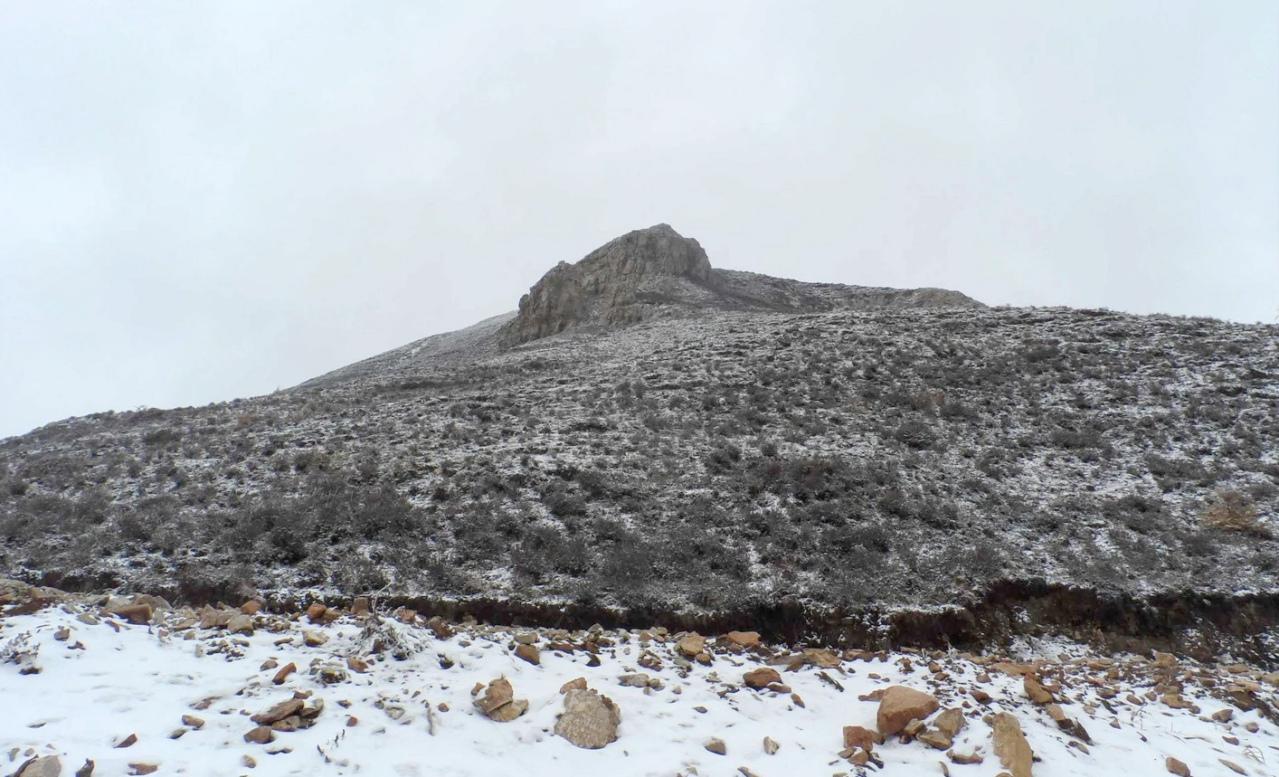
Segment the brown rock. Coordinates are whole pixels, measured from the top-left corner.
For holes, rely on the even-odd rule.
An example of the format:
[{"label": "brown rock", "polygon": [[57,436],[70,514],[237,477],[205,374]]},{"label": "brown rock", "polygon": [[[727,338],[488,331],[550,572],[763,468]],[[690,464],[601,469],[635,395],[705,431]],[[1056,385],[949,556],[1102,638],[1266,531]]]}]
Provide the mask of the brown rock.
[{"label": "brown rock", "polygon": [[351,609],[353,615],[357,617],[361,617],[369,615],[371,611],[369,598],[365,596],[357,596],[353,601]]},{"label": "brown rock", "polygon": [[272,680],[273,684],[280,685],[284,683],[289,676],[297,670],[296,663],[290,662],[279,669],[274,676]]},{"label": "brown rock", "polygon": [[362,659],[356,656],[349,656],[346,660],[347,667],[352,671],[359,673],[367,673],[369,669],[368,663]]},{"label": "brown rock", "polygon": [[1183,762],[1176,758],[1170,756],[1165,759],[1165,766],[1168,772],[1179,777],[1192,777],[1189,767]]},{"label": "brown rock", "polygon": [[952,744],[952,737],[938,730],[927,730],[917,736],[918,741],[928,746],[938,750],[948,750]]},{"label": "brown rock", "polygon": [[75,772],[74,777],[92,777],[96,765],[94,761],[90,759],[86,759],[84,764]]},{"label": "brown rock", "polygon": [[766,735],[763,739],[763,746],[764,752],[768,755],[773,755],[777,753],[780,748],[780,744]]},{"label": "brown rock", "polygon": [[843,742],[845,748],[861,748],[870,753],[876,744],[882,743],[882,738],[875,732],[860,726],[843,726]]},{"label": "brown rock", "polygon": [[309,620],[313,623],[319,623],[323,622],[325,614],[328,609],[325,605],[319,602],[314,602],[307,608],[306,615]]},{"label": "brown rock", "polygon": [[129,763],[129,775],[147,775],[156,772],[160,767],[156,764],[141,762]]},{"label": "brown rock", "polygon": [[1053,696],[1030,674],[1023,675],[1023,688],[1026,695],[1030,700],[1036,704],[1043,705],[1053,702]]},{"label": "brown rock", "polygon": [[1235,773],[1246,776],[1247,772],[1243,767],[1236,763],[1223,758],[1218,758],[1219,762]]},{"label": "brown rock", "polygon": [[243,735],[244,742],[259,744],[267,744],[274,741],[275,735],[271,727],[259,725]]},{"label": "brown rock", "polygon": [[521,716],[528,708],[528,700],[517,700],[513,698],[513,689],[509,681],[504,678],[498,678],[489,683],[483,694],[478,697],[474,703],[488,718],[497,722],[508,722]]},{"label": "brown rock", "polygon": [[759,646],[761,642],[760,633],[753,631],[730,631],[724,637],[725,641],[734,646],[743,649],[753,649]]},{"label": "brown rock", "polygon": [[722,739],[716,738],[711,738],[705,742],[704,747],[707,751],[719,755],[726,755],[726,744]]},{"label": "brown rock", "polygon": [[1008,713],[1000,712],[993,715],[993,748],[1003,767],[1009,771],[1013,777],[1031,777],[1031,768],[1033,754],[1016,717]]},{"label": "brown rock", "polygon": [[944,711],[933,721],[933,725],[946,736],[952,739],[963,729],[966,724],[966,720],[961,709],[956,708],[951,708]]},{"label": "brown rock", "polygon": [[256,760],[251,756],[247,754],[243,754],[241,758],[241,764],[247,768],[255,768],[257,764]]},{"label": "brown rock", "polygon": [[587,690],[587,680],[583,677],[578,677],[563,684],[558,692],[561,694],[565,694],[570,690],[576,689],[583,690]]},{"label": "brown rock", "polygon": [[564,708],[555,725],[555,733],[578,747],[588,749],[600,749],[617,739],[617,731],[620,721],[620,711],[611,699],[593,690],[574,688],[567,691],[564,698]]},{"label": "brown rock", "polygon": [[266,711],[253,715],[250,719],[256,723],[265,726],[298,714],[305,707],[304,699],[292,698],[274,705]]},{"label": "brown rock", "polygon": [[203,719],[193,715],[187,714],[183,714],[181,717],[181,721],[184,725],[196,730],[201,730],[206,723]]},{"label": "brown rock", "polygon": [[248,600],[241,605],[240,610],[242,614],[250,616],[256,615],[261,610],[262,606],[261,602],[254,600]]},{"label": "brown rock", "polygon": [[310,647],[317,647],[325,644],[328,640],[328,636],[322,632],[311,630],[306,630],[303,634],[304,644]]},{"label": "brown rock", "polygon": [[138,740],[136,733],[131,733],[113,746],[116,748],[128,748],[135,744]]},{"label": "brown rock", "polygon": [[979,764],[983,762],[984,758],[981,754],[975,752],[966,754],[950,750],[946,754],[949,759],[954,763],[964,765],[968,765]]},{"label": "brown rock", "polygon": [[517,657],[533,665],[540,665],[540,654],[538,648],[531,644],[519,643],[516,647],[514,652]]},{"label": "brown rock", "polygon": [[877,727],[880,734],[886,736],[899,732],[913,719],[922,720],[937,710],[940,706],[938,700],[932,695],[904,686],[897,685],[885,689],[879,704],[877,715]]},{"label": "brown rock", "polygon": [[149,624],[153,616],[153,612],[152,608],[149,604],[142,603],[138,604],[127,604],[114,607],[108,610],[108,612],[121,618],[130,623],[137,625],[145,625]]},{"label": "brown rock", "polygon": [[761,667],[745,673],[743,679],[745,684],[749,687],[758,690],[766,687],[772,684],[781,682],[781,676],[776,670],[769,667]]},{"label": "brown rock", "polygon": [[250,636],[254,633],[252,617],[241,613],[236,613],[229,618],[226,627],[227,631]]},{"label": "brown rock", "polygon": [[679,652],[688,658],[695,658],[704,651],[706,639],[695,632],[684,635],[677,643],[676,647]]}]

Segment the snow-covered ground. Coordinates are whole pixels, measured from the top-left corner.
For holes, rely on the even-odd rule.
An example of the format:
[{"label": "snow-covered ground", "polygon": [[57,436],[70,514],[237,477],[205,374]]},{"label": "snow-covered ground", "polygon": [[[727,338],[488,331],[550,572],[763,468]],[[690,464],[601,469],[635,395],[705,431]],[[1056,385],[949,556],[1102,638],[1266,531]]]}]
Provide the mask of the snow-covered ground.
[{"label": "snow-covered ground", "polygon": [[[746,650],[718,638],[706,642],[706,665],[680,656],[677,635],[649,632],[567,632],[460,625],[445,639],[418,619],[340,617],[331,623],[310,623],[305,616],[256,614],[251,636],[197,625],[192,611],[160,611],[149,625],[132,625],[85,598],[71,598],[32,614],[0,616],[0,720],[0,773],[11,774],[32,756],[59,755],[64,776],[93,760],[95,775],[125,775],[157,765],[156,774],[217,775],[576,775],[858,775],[995,775],[1003,770],[992,744],[991,715],[1003,711],[1016,716],[1035,755],[1034,776],[1167,775],[1166,757],[1176,757],[1196,776],[1236,774],[1222,759],[1253,775],[1279,774],[1279,729],[1260,710],[1275,705],[1275,676],[1244,666],[1207,666],[1165,657],[1097,656],[1080,646],[1043,645],[1020,660],[953,653],[835,653],[764,646]],[[951,753],[983,755],[980,765],[955,763],[945,751],[894,736],[872,749],[883,768],[850,764],[842,733],[845,725],[876,729],[879,702],[868,697],[896,684],[935,694],[943,709],[960,708],[967,723],[954,739]],[[600,750],[580,749],[554,733],[564,683],[580,677],[620,707],[618,739]],[[246,743],[253,716],[297,694],[306,694],[309,710],[324,702],[311,727],[276,733],[271,744]],[[490,721],[474,704],[473,688],[505,676],[529,711],[509,722]],[[1086,730],[1089,744],[1053,723],[1048,706],[1027,699],[1026,671],[1059,700],[1061,712]],[[753,690],[743,685],[744,672],[767,666],[777,669],[787,690]],[[516,656],[517,636],[539,647],[540,666]],[[623,686],[621,675],[645,673],[661,688]],[[291,661],[298,669],[277,685],[272,680]],[[725,755],[704,747],[711,738],[723,740]],[[1259,708],[1246,712],[1225,701],[1232,698]],[[772,755],[765,751],[766,736],[781,746]]]}]

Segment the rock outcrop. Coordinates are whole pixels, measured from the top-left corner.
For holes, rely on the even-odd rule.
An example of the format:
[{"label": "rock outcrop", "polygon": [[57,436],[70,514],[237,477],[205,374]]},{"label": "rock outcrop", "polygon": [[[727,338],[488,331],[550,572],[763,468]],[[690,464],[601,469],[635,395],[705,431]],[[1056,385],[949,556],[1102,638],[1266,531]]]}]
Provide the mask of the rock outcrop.
[{"label": "rock outcrop", "polygon": [[632,231],[605,244],[574,264],[561,262],[544,275],[520,300],[518,314],[498,330],[499,344],[510,347],[578,328],[603,328],[633,324],[645,320],[708,310],[750,310],[784,312],[809,312],[839,308],[872,309],[902,307],[981,307],[961,293],[939,289],[903,290],[806,283],[744,272],[713,270],[706,253],[696,239],[683,237],[667,224],[659,224],[650,228]]},{"label": "rock outcrop", "polygon": [[660,224],[650,228],[630,232],[603,245],[575,264],[560,263],[542,277],[520,301],[518,315],[501,330],[500,337],[503,345],[515,345],[586,325],[611,325],[635,323],[653,315],[655,307],[668,300],[673,302],[697,295],[696,287],[708,283],[712,269],[705,252],[696,240],[683,237],[668,225]]}]

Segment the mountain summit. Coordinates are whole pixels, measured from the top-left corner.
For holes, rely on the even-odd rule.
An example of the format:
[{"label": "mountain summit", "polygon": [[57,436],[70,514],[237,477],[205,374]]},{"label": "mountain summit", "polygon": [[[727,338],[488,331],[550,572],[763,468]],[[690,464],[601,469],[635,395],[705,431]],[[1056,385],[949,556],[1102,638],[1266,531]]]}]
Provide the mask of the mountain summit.
[{"label": "mountain summit", "polygon": [[702,246],[664,223],[628,233],[606,243],[573,265],[562,261],[539,280],[520,301],[518,314],[503,326],[498,337],[503,346],[512,346],[578,328],[626,325],[653,318],[684,315],[704,310],[752,310],[778,312],[817,312],[839,308],[866,309],[886,307],[982,307],[977,302],[958,292],[935,289],[902,290],[805,283],[750,273],[713,269]]}]

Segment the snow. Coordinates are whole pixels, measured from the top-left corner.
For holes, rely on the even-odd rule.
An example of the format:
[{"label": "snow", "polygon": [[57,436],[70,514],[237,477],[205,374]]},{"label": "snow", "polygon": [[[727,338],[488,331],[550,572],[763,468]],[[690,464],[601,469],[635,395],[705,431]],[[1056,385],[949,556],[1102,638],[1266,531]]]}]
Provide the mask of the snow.
[{"label": "snow", "polygon": [[[1002,710],[1016,714],[1038,759],[1036,777],[1164,775],[1166,755],[1185,761],[1195,775],[1233,774],[1218,760],[1225,757],[1257,775],[1275,773],[1277,728],[1257,713],[1235,710],[1233,722],[1215,722],[1208,716],[1227,705],[1188,682],[1184,696],[1200,706],[1200,714],[1155,702],[1132,706],[1123,698],[1150,690],[1149,680],[1129,667],[1150,665],[1145,659],[1117,657],[1119,692],[1108,711],[1082,674],[1069,675],[1063,707],[1093,738],[1086,754],[1024,697],[1021,680],[958,653],[934,654],[950,678],[934,681],[925,655],[898,652],[842,661],[839,667],[782,671],[783,680],[804,702],[782,693],[752,691],[741,684],[742,673],[763,664],[763,657],[717,649],[711,666],[676,667],[671,640],[641,643],[639,632],[603,632],[615,645],[600,649],[600,667],[588,668],[586,652],[560,653],[547,648],[547,638],[579,640],[584,636],[541,632],[541,666],[531,665],[512,655],[515,630],[483,626],[460,627],[456,636],[440,640],[424,627],[382,622],[424,648],[405,660],[363,653],[362,623],[349,617],[324,627],[282,617],[258,617],[258,630],[250,637],[230,636],[219,630],[173,629],[178,616],[170,613],[166,626],[86,625],[75,618],[88,605],[73,603],[34,614],[0,619],[0,649],[26,633],[38,648],[39,674],[20,674],[17,663],[0,663],[0,761],[6,774],[31,754],[60,754],[67,775],[91,757],[100,776],[127,775],[130,762],[158,763],[161,774],[484,776],[514,772],[524,775],[739,775],[741,766],[758,776],[860,774],[840,754],[843,725],[875,726],[877,703],[857,697],[896,683],[937,693],[944,708],[966,704],[967,726],[955,740],[955,751],[985,753],[983,765],[948,764],[951,775],[985,777],[1000,771],[982,715]],[[615,701],[623,712],[618,740],[601,750],[578,749],[552,732],[562,704],[559,687],[577,676]],[[296,692],[309,692],[326,703],[313,728],[278,734],[271,746],[245,743],[242,735],[255,725],[248,718]],[[885,768],[865,771],[896,777],[941,774],[944,752],[892,740],[874,749]],[[530,701],[529,713],[509,723],[491,722],[472,706],[472,687],[502,676],[512,681],[516,697]],[[1063,652],[1077,669],[1094,656],[1085,647],[1059,641],[1020,644],[1018,654],[1039,657],[1046,678]],[[354,654],[370,660],[368,674],[351,673],[348,681],[325,686],[307,671],[313,664],[343,661]],[[654,692],[619,685],[618,676],[639,671],[660,679],[665,687]],[[298,671],[277,688],[268,660],[297,663]],[[204,727],[170,740],[184,713],[205,719]],[[302,628],[323,631],[330,639],[319,648],[302,645]],[[645,648],[662,658],[661,670],[642,669],[635,663]],[[965,694],[976,685],[995,699],[983,708]],[[727,743],[727,756],[714,755],[702,747],[713,736]],[[781,744],[780,752],[768,756],[761,745],[766,735]],[[122,749],[112,745],[133,732],[138,743]],[[1184,663],[1193,672],[1223,674],[1224,670]],[[845,687],[842,693],[819,676],[822,671]],[[66,641],[54,639],[60,626],[72,630]],[[202,712],[191,706],[208,697],[215,700]],[[386,711],[398,705],[405,712],[397,721]],[[244,754],[257,761],[254,769],[242,765]],[[1262,695],[1273,699],[1275,688],[1267,684]],[[974,679],[989,671],[989,683]]]}]

